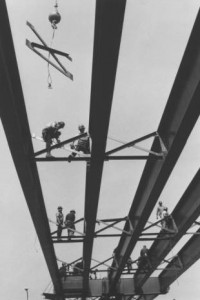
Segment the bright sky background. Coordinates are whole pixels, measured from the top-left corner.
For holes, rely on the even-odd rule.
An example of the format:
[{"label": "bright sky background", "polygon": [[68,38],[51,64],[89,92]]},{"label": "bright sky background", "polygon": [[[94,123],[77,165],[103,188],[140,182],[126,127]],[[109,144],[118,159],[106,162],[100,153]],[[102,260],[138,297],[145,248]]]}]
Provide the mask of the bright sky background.
[{"label": "bright sky background", "polygon": [[[127,0],[118,67],[108,136],[128,142],[157,130],[165,106],[199,8],[200,0]],[[88,127],[93,49],[95,6],[95,0],[58,0],[59,8],[62,19],[56,32],[52,47],[70,54],[73,59],[72,63],[65,59],[61,61],[74,76],[73,82],[52,68],[53,89],[47,88],[47,63],[25,46],[25,38],[40,44],[40,42],[26,24],[27,19],[50,46],[52,31],[48,16],[56,2],[52,0],[7,0],[8,9],[31,132],[40,136],[42,128],[51,121],[65,121],[66,126],[62,132],[62,140],[72,137],[78,133],[77,127],[81,122]],[[43,256],[14,166],[3,130],[1,125],[0,130],[1,141],[0,156],[1,173],[0,230],[2,243],[1,247],[0,274],[1,281],[0,298],[7,300],[12,299],[19,300],[26,299],[25,288],[29,288],[30,300],[38,300],[51,280]],[[48,217],[54,221],[58,205],[63,206],[65,215],[72,207],[77,213],[77,219],[83,217],[85,188],[85,162],[72,162],[71,164],[64,162],[52,163],[37,163]],[[123,217],[127,215],[136,191],[145,163],[141,161],[111,161],[105,163],[97,218]],[[172,211],[200,166],[199,138],[200,121],[198,121],[160,198]],[[168,294],[157,297],[158,300],[199,299],[200,289],[199,280],[200,262],[198,262],[172,285]],[[100,261],[109,258],[119,239],[108,238],[95,241],[92,257]],[[55,249],[58,259],[70,262],[82,256],[82,244],[56,244]],[[168,257],[175,255],[189,237],[187,236],[172,251]],[[136,260],[143,243],[138,243],[131,258]],[[125,154],[146,154],[132,149],[121,152]],[[37,141],[33,141],[35,151],[43,148],[43,144]],[[108,139],[107,149],[121,145]],[[60,150],[53,151],[54,156],[67,155]],[[150,148],[152,139],[140,145]],[[155,222],[155,209],[149,220]],[[50,224],[52,231],[56,229],[55,225]],[[76,229],[82,231],[81,223]]]}]

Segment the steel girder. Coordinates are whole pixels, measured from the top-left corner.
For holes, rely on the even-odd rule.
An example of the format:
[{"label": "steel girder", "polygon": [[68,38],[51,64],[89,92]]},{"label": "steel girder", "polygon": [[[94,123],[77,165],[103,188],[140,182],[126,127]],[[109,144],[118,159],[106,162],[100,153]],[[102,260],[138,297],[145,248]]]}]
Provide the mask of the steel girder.
[{"label": "steel girder", "polygon": [[[178,231],[175,235],[171,235],[171,238],[168,240],[155,240],[149,251],[150,253],[152,269],[144,274],[140,274],[140,268],[135,275],[135,283],[138,288],[144,284],[144,283],[166,256],[185,233],[193,224],[200,214],[200,168],[183,195],[172,213],[172,216],[176,224]],[[160,232],[160,233],[157,238],[170,235]]]},{"label": "steel girder", "polygon": [[87,289],[93,244],[93,239],[95,228],[96,218],[101,182],[105,152],[108,129],[111,109],[119,52],[126,2],[126,0],[97,0],[96,3],[95,29],[94,38],[93,63],[91,89],[90,109],[89,132],[92,139],[92,145],[91,160],[87,167],[85,199],[85,237],[83,247],[84,273],[84,289]]},{"label": "steel girder", "polygon": [[[160,283],[161,291],[168,289],[169,286],[176,280],[199,259],[200,259],[200,228],[190,239],[183,247],[173,259],[160,274],[158,278],[159,278]],[[142,299],[146,300],[150,300],[154,299],[157,295],[149,295],[139,298],[142,300]],[[180,263],[181,262],[181,267],[177,267]]]},{"label": "steel girder", "polygon": [[15,53],[12,37],[5,0],[0,1],[0,66],[1,70],[0,75],[0,85],[1,89],[0,106],[2,123],[4,128],[10,150],[15,166],[24,194],[37,234],[41,245],[51,277],[57,294],[62,296],[62,286],[59,277],[55,254],[51,239],[50,230],[40,183],[36,164],[34,161],[34,155],[24,100],[17,63]]},{"label": "steel girder", "polygon": [[[199,107],[200,87],[200,38],[200,14],[198,13],[193,29],[174,83],[165,109],[158,128],[158,132],[169,152],[163,160],[152,161],[148,160],[145,166],[138,188],[128,215],[129,219],[125,225],[126,232],[130,227],[130,222],[134,230],[131,237],[123,234],[120,240],[117,253],[118,267],[118,271],[112,271],[110,279],[111,289],[114,288],[123,270],[127,260],[135,246],[140,235],[171,173],[176,163],[199,116],[200,106]],[[152,146],[152,151],[158,151],[158,142],[155,140]],[[115,266],[114,260],[112,265]]]},{"label": "steel girder", "polygon": [[[95,279],[89,280],[89,288],[86,294],[87,297],[98,297],[119,296],[120,300],[123,294],[123,297],[135,295],[137,293],[134,285],[133,278],[125,278],[121,279],[114,294],[112,295],[109,294],[109,281],[107,277],[102,279]],[[82,296],[83,280],[82,276],[68,276],[62,282],[63,286],[64,294],[66,298],[77,298]],[[150,277],[140,292],[144,295],[149,295],[151,294],[158,295],[166,291],[162,292],[160,288],[160,283],[158,277]],[[44,293],[43,295],[48,299],[54,299],[55,295],[54,294]]]}]

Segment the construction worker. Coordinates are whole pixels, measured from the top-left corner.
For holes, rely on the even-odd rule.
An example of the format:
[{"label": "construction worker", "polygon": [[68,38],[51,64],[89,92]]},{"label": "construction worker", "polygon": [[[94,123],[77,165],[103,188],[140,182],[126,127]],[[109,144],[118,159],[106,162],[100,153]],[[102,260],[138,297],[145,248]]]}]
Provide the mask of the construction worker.
[{"label": "construction worker", "polygon": [[61,267],[59,269],[59,273],[60,277],[64,279],[64,282],[66,280],[67,270],[67,264],[64,262],[63,262]]},{"label": "construction worker", "polygon": [[42,137],[45,142],[46,142],[46,146],[47,152],[46,157],[54,157],[51,154],[50,148],[52,144],[54,139],[55,139],[57,143],[60,143],[59,136],[60,138],[61,132],[58,130],[64,128],[65,124],[65,123],[61,121],[62,122],[57,122],[49,123],[42,131]]},{"label": "construction worker", "polygon": [[133,261],[132,261],[131,257],[129,257],[126,264],[128,271],[129,275],[132,269],[132,265]]},{"label": "construction worker", "polygon": [[162,201],[159,201],[159,202],[156,213],[156,218],[159,219],[159,218],[162,219],[163,217],[163,212],[166,207],[164,206],[163,205]]},{"label": "construction worker", "polygon": [[[72,143],[70,146],[72,150],[73,149],[77,151],[77,152],[81,152],[85,154],[90,154],[90,144],[89,135],[79,138],[76,144]],[[84,125],[80,125],[78,127],[79,133],[81,136],[84,132],[85,134],[85,127]],[[77,155],[74,151],[73,153],[69,155],[68,160],[70,163],[71,159]]]},{"label": "construction worker", "polygon": [[75,224],[74,226],[75,216],[75,212],[76,214],[75,210],[72,210],[66,215],[65,220],[65,225],[68,230],[68,236],[70,237],[74,235],[74,231],[70,229],[74,229],[75,231]]},{"label": "construction worker", "polygon": [[138,264],[139,268],[140,266],[145,269],[148,268],[148,269],[152,268],[149,256],[149,251],[146,246],[147,245],[144,245],[140,252],[140,256],[138,260]]},{"label": "construction worker", "polygon": [[162,228],[162,229],[167,231],[170,232],[176,232],[174,233],[178,232],[177,226],[176,225],[172,217],[168,212],[168,208],[165,208],[163,212]]},{"label": "construction worker", "polygon": [[64,216],[62,212],[62,208],[60,205],[58,208],[58,212],[56,213],[56,217],[57,233],[57,237],[59,241],[61,238],[63,226],[64,220]]}]

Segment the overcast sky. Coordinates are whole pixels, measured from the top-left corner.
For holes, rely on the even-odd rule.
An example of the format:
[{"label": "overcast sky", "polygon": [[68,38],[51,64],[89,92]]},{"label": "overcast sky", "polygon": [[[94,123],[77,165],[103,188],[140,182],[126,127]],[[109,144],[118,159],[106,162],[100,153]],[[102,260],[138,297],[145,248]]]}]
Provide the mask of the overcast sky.
[{"label": "overcast sky", "polygon": [[[127,0],[117,74],[108,137],[128,142],[157,130],[164,109],[200,5],[200,0]],[[52,47],[70,54],[74,62],[62,59],[63,64],[74,76],[73,82],[56,70],[50,69],[53,89],[48,89],[47,78],[47,63],[25,46],[25,39],[39,43],[37,38],[26,24],[27,19],[32,24],[49,46],[52,36],[52,29],[47,17],[56,3],[52,0],[7,0],[8,9],[23,90],[31,132],[39,136],[43,127],[51,121],[65,121],[66,126],[63,130],[62,140],[72,137],[78,133],[77,127],[81,122],[88,128],[93,48],[95,5],[95,0],[58,0],[58,9],[62,18],[54,37]],[[41,295],[51,281],[18,178],[13,163],[2,126],[0,126],[1,146],[0,151],[1,179],[0,187],[1,191],[0,212],[2,245],[1,246],[0,273],[1,282],[0,297],[6,300],[14,299],[19,300],[26,299],[25,288],[29,288],[30,300],[42,299]],[[65,215],[71,208],[76,210],[77,219],[83,217],[85,188],[85,162],[37,163],[47,212],[49,219],[54,220],[58,204],[63,206]],[[98,218],[123,217],[127,215],[135,194],[145,163],[141,161],[111,161],[105,163],[98,210]],[[199,168],[200,162],[200,143],[199,138],[200,122],[199,119],[160,197],[163,202],[172,211]],[[156,299],[177,300],[199,299],[200,288],[199,279],[200,263],[198,262],[172,285],[168,294],[160,296]],[[118,242],[117,238],[95,240],[92,258],[102,261],[110,257]],[[56,256],[61,260],[70,262],[82,256],[82,245],[72,244],[55,245]],[[169,257],[175,255],[189,237],[185,237],[171,252]],[[139,242],[132,254],[132,259],[136,259],[143,244]],[[33,140],[34,150],[43,149],[43,143]],[[121,145],[108,138],[107,149]],[[122,152],[124,154],[145,154],[137,150],[129,149]],[[145,148],[151,148],[152,139],[141,144]],[[67,155],[60,150],[55,150],[53,156]],[[155,209],[149,220],[155,222]],[[50,223],[52,231],[56,229],[55,225]],[[82,232],[82,223],[76,228]],[[146,243],[149,248],[151,243]]]}]

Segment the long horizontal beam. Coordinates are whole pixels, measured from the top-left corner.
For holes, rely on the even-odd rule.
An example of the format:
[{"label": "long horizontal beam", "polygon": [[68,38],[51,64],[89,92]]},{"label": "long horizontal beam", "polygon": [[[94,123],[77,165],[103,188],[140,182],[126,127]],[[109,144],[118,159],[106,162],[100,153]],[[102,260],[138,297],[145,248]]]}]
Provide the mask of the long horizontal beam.
[{"label": "long horizontal beam", "polygon": [[88,288],[89,273],[93,246],[93,239],[95,228],[100,189],[104,160],[106,145],[111,109],[116,75],[121,38],[124,17],[126,2],[126,0],[96,0],[95,30],[94,35],[93,63],[92,72],[91,94],[90,105],[89,133],[92,139],[92,148],[90,166],[87,166],[85,200],[85,234],[86,234],[83,246],[84,274],[84,290]]},{"label": "long horizontal beam", "polygon": [[[154,160],[163,159],[160,157],[155,157],[153,156],[149,158],[149,156],[104,156],[103,161],[121,160],[145,160],[149,159]],[[35,161],[40,162],[49,162],[49,161],[53,162],[64,161],[68,161],[68,157],[53,157],[49,158],[43,157],[37,157],[36,156]],[[70,162],[73,161],[89,161],[91,160],[90,156],[83,156],[81,157],[70,157]],[[43,151],[42,149],[41,151]]]},{"label": "long horizontal beam", "polygon": [[[161,241],[157,239],[155,241],[152,245],[149,251],[150,253],[152,269],[145,274],[141,274],[139,269],[137,273],[136,272],[135,281],[136,284],[139,288],[144,283],[157,267],[164,259],[171,250],[193,224],[200,214],[200,169],[199,169],[183,195],[172,213],[172,217],[177,227],[178,231],[175,235],[171,235],[170,239],[165,241]],[[157,237],[169,236],[169,234],[164,234],[161,232]]]},{"label": "long horizontal beam", "polygon": [[[168,153],[163,160],[152,161],[148,160],[146,164],[137,190],[129,213],[129,219],[134,229],[132,237],[128,237],[124,234],[119,242],[117,255],[119,267],[117,271],[113,271],[111,275],[111,289],[115,287],[125,266],[127,260],[134,248],[136,243],[166,183],[179,157],[196,122],[199,116],[200,108],[199,102],[200,94],[200,38],[200,15],[198,14],[187,46],[172,89],[158,129],[158,133],[167,148]],[[155,140],[151,150],[158,152],[159,148],[158,141]],[[125,225],[125,230],[129,230],[129,221]],[[114,260],[112,265],[115,265]]]},{"label": "long horizontal beam", "polygon": [[[83,280],[82,276],[69,276],[64,280],[62,281],[63,285],[63,289],[65,293],[65,298],[76,298],[82,296],[83,284]],[[102,279],[94,279],[89,281],[89,288],[86,294],[86,297],[98,297],[105,296],[109,294],[109,282],[107,278]],[[137,293],[132,278],[123,278],[120,282],[115,291],[116,292],[110,295],[113,296],[122,295],[127,296],[136,295]],[[148,281],[144,287],[141,292],[145,295],[153,294],[158,295],[162,293],[166,293],[165,291],[161,293],[160,285],[159,281],[157,277],[151,277]],[[55,294],[50,294],[44,293],[43,295],[48,299],[55,299]]]},{"label": "long horizontal beam", "polygon": [[4,0],[0,1],[0,70],[0,85],[1,89],[0,106],[1,116],[2,122],[10,150],[13,160],[31,216],[42,248],[50,274],[56,293],[62,297],[62,287],[59,276],[53,245],[51,241],[50,229],[49,226],[43,197],[36,165],[32,158],[34,155],[28,121],[20,79],[16,58],[12,37],[7,10],[6,4]]}]

